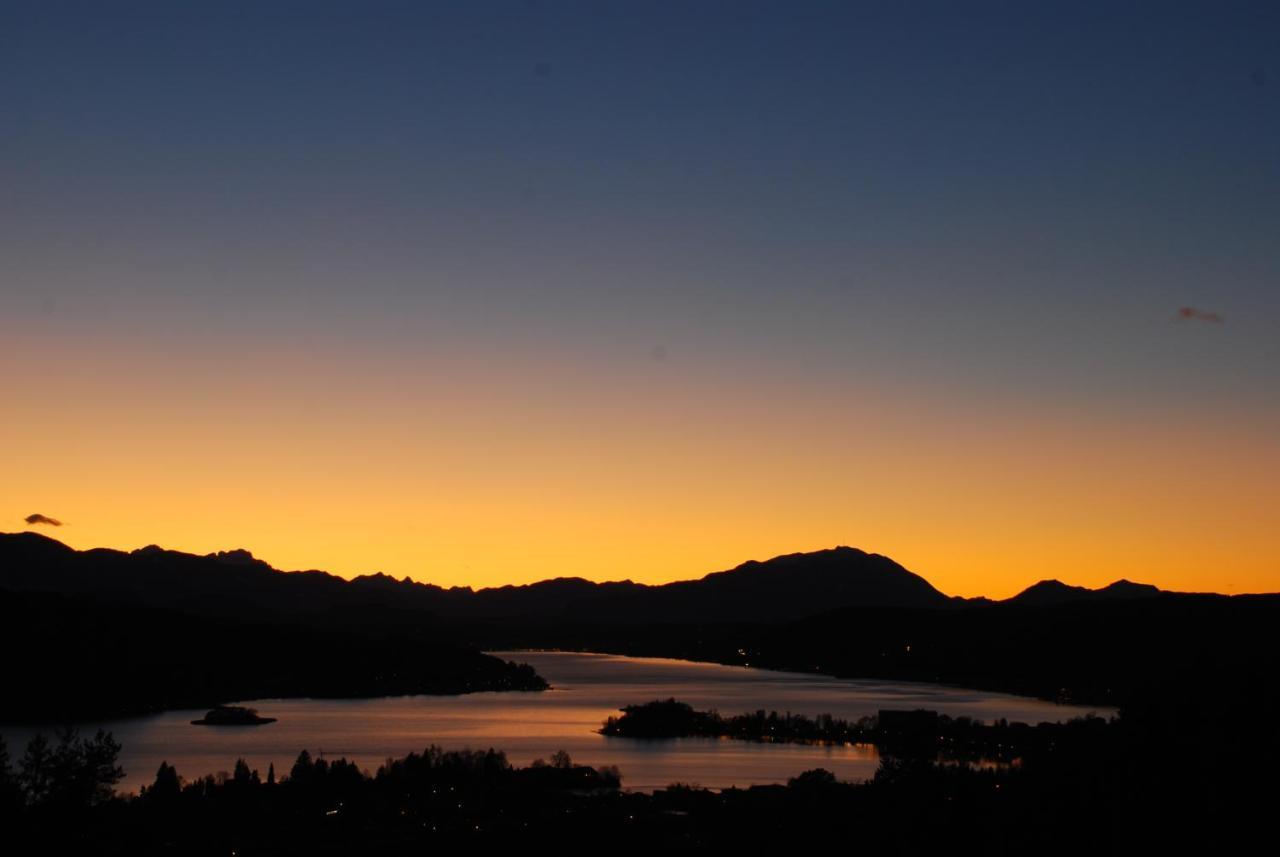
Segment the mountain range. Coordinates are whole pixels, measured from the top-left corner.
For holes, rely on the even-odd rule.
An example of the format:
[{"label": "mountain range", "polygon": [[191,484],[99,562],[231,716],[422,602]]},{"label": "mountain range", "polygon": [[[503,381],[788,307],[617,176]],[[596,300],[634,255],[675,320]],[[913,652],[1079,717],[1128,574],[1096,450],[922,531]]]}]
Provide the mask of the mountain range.
[{"label": "mountain range", "polygon": [[[651,586],[629,581],[596,583],[580,578],[557,578],[526,585],[489,588],[443,587],[375,574],[346,579],[320,571],[281,572],[242,549],[199,556],[152,546],[129,552],[106,549],[78,551],[43,535],[26,532],[0,535],[0,587],[12,590],[65,594],[118,603],[236,617],[330,615],[346,611],[391,610],[450,620],[523,620],[644,623],[784,621],[847,607],[949,609],[994,603],[989,600],[950,597],[887,557],[844,546],[750,562],[696,579]],[[1008,603],[1039,605],[1084,601],[1153,598],[1169,595],[1153,586],[1119,581],[1096,591],[1051,580],[1038,583],[1010,599]]]},{"label": "mountain range", "polygon": [[848,547],[774,557],[691,580],[659,585],[564,578],[487,589],[447,588],[374,574],[349,580],[320,571],[280,572],[242,549],[201,556],[151,547],[128,552],[103,549],[80,551],[30,532],[0,535],[0,645],[14,653],[0,719],[55,720],[285,696],[346,696],[535,689],[546,685],[530,668],[480,653],[546,647],[677,658],[872,679],[928,681],[1103,705],[1174,696],[1214,684],[1262,688],[1280,666],[1274,628],[1280,620],[1280,595],[1223,595],[1168,592],[1124,580],[1093,590],[1048,579],[1006,600],[950,597],[889,558]]}]

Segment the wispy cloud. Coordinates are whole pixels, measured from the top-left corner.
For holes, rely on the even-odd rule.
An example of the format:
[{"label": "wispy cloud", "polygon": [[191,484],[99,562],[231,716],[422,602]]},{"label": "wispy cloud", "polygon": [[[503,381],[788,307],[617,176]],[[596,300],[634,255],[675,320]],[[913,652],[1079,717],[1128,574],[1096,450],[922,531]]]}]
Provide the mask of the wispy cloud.
[{"label": "wispy cloud", "polygon": [[64,524],[59,520],[42,514],[36,513],[27,516],[24,520],[29,525],[46,525],[59,527]]},{"label": "wispy cloud", "polygon": [[1215,324],[1223,323],[1226,320],[1218,313],[1187,306],[1179,307],[1174,320],[1181,321],[1191,321]]}]

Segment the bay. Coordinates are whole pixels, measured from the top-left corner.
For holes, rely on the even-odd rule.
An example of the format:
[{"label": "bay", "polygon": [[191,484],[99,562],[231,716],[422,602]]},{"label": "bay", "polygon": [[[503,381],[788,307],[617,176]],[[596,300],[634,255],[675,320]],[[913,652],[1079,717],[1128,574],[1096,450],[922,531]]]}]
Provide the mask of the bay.
[{"label": "bay", "polygon": [[[272,763],[278,777],[286,774],[301,749],[328,758],[344,757],[371,771],[385,760],[435,744],[447,749],[500,749],[517,766],[565,749],[577,763],[618,766],[625,788],[646,791],[679,782],[719,788],[783,782],[805,770],[822,766],[843,779],[856,780],[872,777],[879,762],[875,747],[774,744],[712,739],[639,740],[601,736],[595,730],[622,706],[670,697],[727,715],[764,709],[813,716],[825,713],[850,720],[885,709],[929,708],[954,716],[1029,722],[1060,721],[1095,711],[1105,716],[1111,710],[1059,705],[1027,697],[921,683],[845,679],[685,661],[572,652],[493,652],[499,657],[529,663],[553,685],[551,691],[349,699],[296,699],[243,701],[278,722],[256,727],[206,727],[190,725],[204,710],[178,710],[102,723],[77,724],[83,735],[104,727],[122,744],[120,761],[127,774],[119,789],[132,792],[151,782],[161,761],[169,762],[187,779],[231,770],[239,757],[264,776]],[[55,727],[6,729],[11,756],[17,757],[35,731],[53,732]]]}]

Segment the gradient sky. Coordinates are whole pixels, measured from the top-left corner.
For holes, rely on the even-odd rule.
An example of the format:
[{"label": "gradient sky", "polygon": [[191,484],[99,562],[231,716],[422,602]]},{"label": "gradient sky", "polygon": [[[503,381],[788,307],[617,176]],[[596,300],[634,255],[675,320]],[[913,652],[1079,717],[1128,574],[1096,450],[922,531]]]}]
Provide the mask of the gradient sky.
[{"label": "gradient sky", "polygon": [[1123,576],[1173,588],[1243,592],[1280,588],[1280,3],[357,2],[3,2],[0,16],[0,530],[17,530],[36,511],[67,522],[40,530],[78,547],[160,545],[199,553],[243,545],[279,567],[386,573],[444,584],[489,585],[563,575],[656,582],[701,575],[749,559],[846,543],[892,556],[951,594],[1006,596],[1045,576],[1095,586]]}]

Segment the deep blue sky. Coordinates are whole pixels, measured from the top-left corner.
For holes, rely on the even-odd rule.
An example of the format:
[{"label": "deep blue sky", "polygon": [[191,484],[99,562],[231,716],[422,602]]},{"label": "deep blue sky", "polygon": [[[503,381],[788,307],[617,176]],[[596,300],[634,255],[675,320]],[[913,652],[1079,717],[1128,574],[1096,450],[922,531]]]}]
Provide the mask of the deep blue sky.
[{"label": "deep blue sky", "polygon": [[[72,399],[107,377],[68,378],[59,361],[124,349],[197,373],[223,350],[267,361],[279,343],[319,349],[281,384],[301,384],[360,357],[408,379],[434,365],[465,379],[471,367],[549,365],[541,380],[567,391],[563,407],[596,403],[616,381],[558,375],[566,365],[621,372],[658,363],[690,390],[750,386],[753,377],[835,398],[892,391],[922,403],[947,394],[1036,408],[1063,403],[1104,420],[1112,408],[1194,421],[1199,409],[1252,435],[1280,428],[1280,3],[357,2],[0,2],[0,332],[14,362],[48,367],[20,378]],[[1183,306],[1218,315],[1217,320],[1173,320]],[[20,443],[41,430],[35,422],[14,433]]]},{"label": "deep blue sky", "polygon": [[830,300],[906,325],[903,333],[951,339],[1014,326],[1039,335],[1078,325],[1116,335],[1112,314],[1165,320],[1184,303],[1220,312],[1245,329],[1259,312],[1274,318],[1280,125],[1279,8],[1273,3],[866,4],[852,3],[59,3],[5,4],[0,51],[5,308],[17,312],[32,298],[74,302],[90,291],[115,306],[165,299],[235,314],[245,299],[339,309],[475,289],[527,313],[563,314],[562,300],[592,321],[638,310],[677,326],[671,315],[735,312],[769,318]]}]

